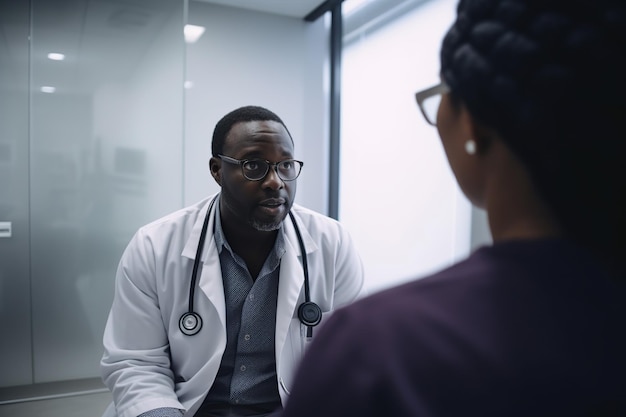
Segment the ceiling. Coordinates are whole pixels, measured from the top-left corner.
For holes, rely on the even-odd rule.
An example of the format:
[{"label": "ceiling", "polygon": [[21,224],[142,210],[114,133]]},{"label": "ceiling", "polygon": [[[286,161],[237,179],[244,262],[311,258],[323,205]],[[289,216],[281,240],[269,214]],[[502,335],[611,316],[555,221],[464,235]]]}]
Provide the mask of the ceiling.
[{"label": "ceiling", "polygon": [[[92,92],[96,85],[126,79],[135,69],[138,61],[137,57],[151,45],[168,22],[182,10],[181,2],[168,0],[44,0],[26,1],[0,0],[0,56],[3,68],[0,72],[0,88],[15,89],[30,82],[36,86],[54,86],[69,92]],[[189,0],[275,14],[302,20],[326,0]],[[68,57],[63,65],[47,58],[47,52],[62,52]],[[23,67],[29,63],[33,69],[30,81]],[[30,47],[27,38],[33,40]]]},{"label": "ceiling", "polygon": [[233,7],[265,12],[281,15],[299,18],[303,18],[319,6],[325,2],[325,0],[195,0],[215,4]]}]

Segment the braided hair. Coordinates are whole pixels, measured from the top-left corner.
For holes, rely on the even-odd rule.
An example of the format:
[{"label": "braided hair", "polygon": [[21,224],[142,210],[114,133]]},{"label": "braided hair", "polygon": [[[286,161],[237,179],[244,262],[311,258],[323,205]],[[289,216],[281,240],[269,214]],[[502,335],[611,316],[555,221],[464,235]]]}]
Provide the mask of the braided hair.
[{"label": "braided hair", "polygon": [[590,248],[624,273],[624,267],[617,265],[626,250],[626,177],[622,167],[626,162],[624,151],[626,140],[624,125],[626,118],[626,0],[460,0],[457,18],[442,42],[441,57],[442,77],[450,87],[452,96],[462,101],[476,120],[495,129],[509,148],[525,165],[539,194],[554,212],[567,236]]}]

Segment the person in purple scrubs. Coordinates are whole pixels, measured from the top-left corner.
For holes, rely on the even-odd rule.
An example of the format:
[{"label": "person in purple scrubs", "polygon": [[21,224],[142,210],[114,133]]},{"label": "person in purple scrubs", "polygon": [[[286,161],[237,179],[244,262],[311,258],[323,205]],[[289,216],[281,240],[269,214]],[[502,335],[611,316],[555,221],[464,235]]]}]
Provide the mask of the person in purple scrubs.
[{"label": "person in purple scrubs", "polygon": [[[626,176],[626,1],[616,0],[460,0],[455,21],[441,44],[441,83],[415,95],[427,121],[437,127],[450,166],[463,192],[473,204],[486,210],[494,244],[475,250],[468,258],[433,275],[370,295],[335,312],[319,333],[300,366],[281,417],[410,416],[626,416]],[[439,105],[429,106],[428,100],[440,100]]]}]

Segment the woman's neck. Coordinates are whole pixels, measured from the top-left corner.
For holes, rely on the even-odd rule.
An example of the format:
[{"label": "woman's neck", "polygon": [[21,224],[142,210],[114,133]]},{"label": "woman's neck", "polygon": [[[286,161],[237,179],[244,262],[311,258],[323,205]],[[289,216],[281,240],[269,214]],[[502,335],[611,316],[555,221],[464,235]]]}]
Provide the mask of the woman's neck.
[{"label": "woman's neck", "polygon": [[520,176],[509,176],[505,181],[497,180],[493,188],[488,194],[486,208],[492,237],[494,241],[518,239],[536,239],[562,236],[562,229],[552,211],[540,197],[537,191],[525,174]]}]

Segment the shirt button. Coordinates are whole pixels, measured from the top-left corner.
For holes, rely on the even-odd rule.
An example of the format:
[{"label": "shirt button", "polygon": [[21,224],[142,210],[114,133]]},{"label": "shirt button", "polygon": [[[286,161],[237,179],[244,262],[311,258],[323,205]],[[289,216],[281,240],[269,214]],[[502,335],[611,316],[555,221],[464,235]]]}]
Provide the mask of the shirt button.
[{"label": "shirt button", "polygon": [[245,340],[248,341],[250,340],[251,336],[248,334],[247,333],[244,337]]},{"label": "shirt button", "polygon": [[254,298],[254,294],[250,294],[249,297],[250,300],[253,300]]},{"label": "shirt button", "polygon": [[246,369],[246,366],[245,365],[241,365],[240,369],[243,373]]}]

